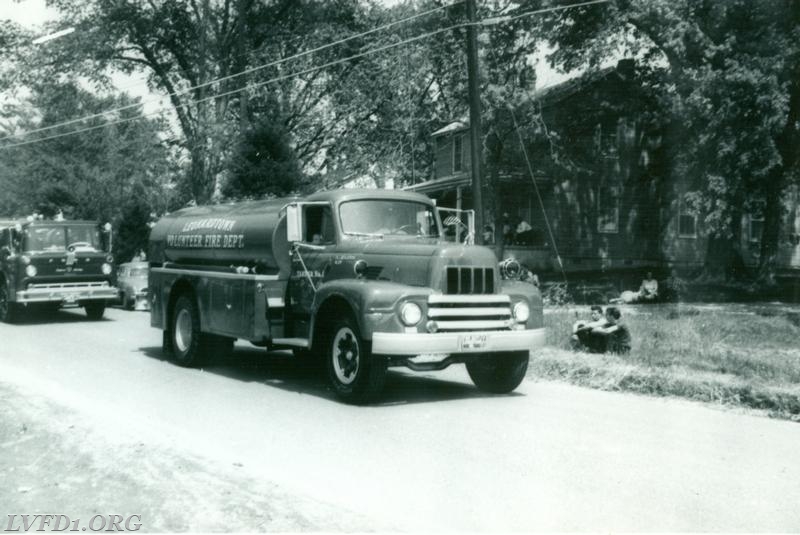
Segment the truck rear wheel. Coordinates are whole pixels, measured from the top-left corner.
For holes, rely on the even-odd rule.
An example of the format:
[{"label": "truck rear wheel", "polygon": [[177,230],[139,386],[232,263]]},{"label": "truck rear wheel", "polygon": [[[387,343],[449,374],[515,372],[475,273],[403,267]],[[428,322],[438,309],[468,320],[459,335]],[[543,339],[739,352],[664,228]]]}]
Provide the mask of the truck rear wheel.
[{"label": "truck rear wheel", "polygon": [[174,307],[169,330],[172,354],[177,364],[186,367],[198,366],[202,363],[204,355],[201,346],[200,316],[196,302],[191,296],[183,295],[177,299]]},{"label": "truck rear wheel", "polygon": [[526,374],[529,358],[529,351],[509,352],[484,355],[471,362],[467,362],[467,371],[474,384],[482,391],[499,394],[509,393],[519,386]]},{"label": "truck rear wheel", "polygon": [[366,403],[375,399],[381,392],[385,383],[386,363],[382,357],[372,355],[370,344],[362,339],[357,324],[352,317],[346,315],[332,322],[325,338],[324,351],[329,380],[337,396],[344,401],[350,403]]},{"label": "truck rear wheel", "polygon": [[103,317],[105,308],[105,302],[87,302],[84,306],[87,317],[92,320],[99,320]]},{"label": "truck rear wheel", "polygon": [[4,281],[0,285],[0,321],[7,323],[14,323],[18,318],[19,314],[18,305],[10,301],[9,291]]}]

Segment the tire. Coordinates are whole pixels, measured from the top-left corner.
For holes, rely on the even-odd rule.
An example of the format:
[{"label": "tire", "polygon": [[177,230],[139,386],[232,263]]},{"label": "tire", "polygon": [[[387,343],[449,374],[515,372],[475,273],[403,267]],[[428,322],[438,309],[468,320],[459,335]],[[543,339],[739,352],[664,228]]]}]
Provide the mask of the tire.
[{"label": "tire", "polygon": [[190,295],[184,294],[177,299],[170,319],[169,330],[169,344],[172,350],[172,357],[178,365],[185,367],[195,367],[204,363],[205,352],[202,351],[202,334],[200,330],[200,316],[196,302]]},{"label": "tire", "polygon": [[19,305],[16,304],[9,301],[9,294],[7,286],[4,282],[0,284],[0,321],[10,324],[16,322],[20,316]]},{"label": "tire", "polygon": [[467,363],[467,370],[472,381],[480,390],[491,393],[500,394],[509,393],[519,386],[526,374],[530,354],[526,351],[520,352],[509,352],[483,355],[475,360]]},{"label": "tire", "polygon": [[372,355],[370,344],[362,339],[356,321],[349,315],[345,315],[331,323],[323,338],[323,350],[329,381],[336,395],[342,400],[348,403],[361,404],[375,400],[383,390],[386,376],[386,360],[382,357]]},{"label": "tire", "polygon": [[134,310],[135,306],[135,302],[134,298],[130,297],[127,296],[127,294],[123,294],[123,308],[126,310],[130,310],[128,311]]},{"label": "tire", "polygon": [[89,302],[84,305],[85,311],[89,319],[95,321],[99,320],[103,317],[106,306],[104,302]]}]

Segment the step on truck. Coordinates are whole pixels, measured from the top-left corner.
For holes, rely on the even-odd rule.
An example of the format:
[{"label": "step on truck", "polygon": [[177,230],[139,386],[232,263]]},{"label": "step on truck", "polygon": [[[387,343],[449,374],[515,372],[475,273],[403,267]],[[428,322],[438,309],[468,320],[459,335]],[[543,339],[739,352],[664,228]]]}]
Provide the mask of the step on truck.
[{"label": "step on truck", "polygon": [[151,325],[163,331],[163,350],[181,366],[199,366],[209,358],[219,359],[230,353],[236,338],[271,349],[293,349],[297,358],[322,359],[333,391],[346,402],[363,403],[376,399],[383,388],[387,367],[405,367],[417,371],[441,370],[452,364],[463,363],[477,388],[492,393],[508,393],[517,387],[525,376],[531,351],[544,345],[541,293],[533,284],[500,279],[496,257],[490,248],[446,242],[436,205],[425,195],[391,190],[342,190],[322,192],[300,199],[279,199],[187,208],[164,217],[152,228],[149,245]]},{"label": "step on truck", "polygon": [[34,218],[0,221],[0,321],[12,323],[32,309],[56,310],[65,305],[83,306],[89,319],[97,320],[102,318],[106,305],[117,299],[118,293],[115,284],[114,260],[111,251],[112,244],[111,225],[102,225],[95,221],[73,220],[51,220]]}]

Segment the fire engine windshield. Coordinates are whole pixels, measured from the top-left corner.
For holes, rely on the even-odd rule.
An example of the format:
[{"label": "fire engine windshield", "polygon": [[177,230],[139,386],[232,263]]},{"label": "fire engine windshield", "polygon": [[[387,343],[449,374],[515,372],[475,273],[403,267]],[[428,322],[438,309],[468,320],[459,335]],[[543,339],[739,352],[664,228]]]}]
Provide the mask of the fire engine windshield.
[{"label": "fire engine windshield", "polygon": [[428,238],[439,237],[439,231],[436,218],[432,207],[426,204],[410,201],[384,200],[375,200],[371,199],[345,202],[340,207],[340,217],[342,230],[345,235],[369,237],[413,236]]},{"label": "fire engine windshield", "polygon": [[25,232],[24,250],[29,251],[60,252],[69,250],[100,250],[102,246],[100,231],[97,227],[86,225],[78,225],[74,226],[37,226],[28,228]]}]

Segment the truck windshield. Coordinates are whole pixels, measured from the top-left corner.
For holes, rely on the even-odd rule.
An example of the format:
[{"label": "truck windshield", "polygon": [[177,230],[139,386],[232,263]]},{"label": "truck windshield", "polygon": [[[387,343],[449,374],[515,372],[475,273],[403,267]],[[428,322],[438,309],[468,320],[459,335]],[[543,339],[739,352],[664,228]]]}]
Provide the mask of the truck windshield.
[{"label": "truck windshield", "polygon": [[342,203],[339,210],[342,230],[345,235],[383,238],[391,236],[413,236],[430,238],[439,236],[439,231],[435,214],[432,206],[423,203],[408,201],[367,199]]},{"label": "truck windshield", "polygon": [[37,226],[28,228],[25,232],[24,250],[29,251],[62,252],[69,248],[89,250],[100,250],[102,246],[101,238],[99,229],[93,226],[85,225],[78,225],[74,226]]}]

